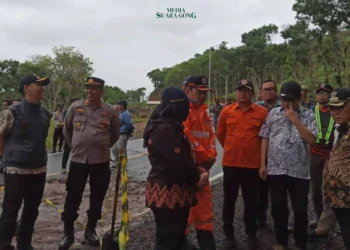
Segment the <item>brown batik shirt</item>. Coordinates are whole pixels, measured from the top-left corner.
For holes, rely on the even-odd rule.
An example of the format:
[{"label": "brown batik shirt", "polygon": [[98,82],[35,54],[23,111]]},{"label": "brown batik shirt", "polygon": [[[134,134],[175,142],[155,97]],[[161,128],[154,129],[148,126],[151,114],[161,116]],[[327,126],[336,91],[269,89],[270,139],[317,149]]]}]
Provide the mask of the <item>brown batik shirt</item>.
[{"label": "brown batik shirt", "polygon": [[350,208],[350,122],[345,126],[341,126],[338,128],[339,132],[339,136],[334,148],[330,154],[330,158],[326,165],[324,172],[324,182],[323,187],[325,200],[326,204],[332,207],[337,208]]}]

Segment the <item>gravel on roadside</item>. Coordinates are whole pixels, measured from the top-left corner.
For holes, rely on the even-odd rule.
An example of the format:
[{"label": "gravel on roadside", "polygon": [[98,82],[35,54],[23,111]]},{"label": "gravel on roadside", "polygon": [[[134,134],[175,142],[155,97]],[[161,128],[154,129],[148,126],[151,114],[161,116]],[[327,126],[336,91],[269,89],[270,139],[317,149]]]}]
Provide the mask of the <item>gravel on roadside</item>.
[{"label": "gravel on roadside", "polygon": [[[130,240],[128,244],[128,250],[153,250],[155,237],[155,225],[152,212],[149,212],[131,222],[130,227]],[[222,221],[221,217],[223,200],[222,179],[220,178],[212,183],[214,217],[215,237],[217,245],[217,250],[224,250],[225,248],[223,242]],[[243,221],[244,206],[242,198],[240,194],[236,204],[235,224],[234,222],[235,230],[235,235],[238,245],[238,249],[248,249],[245,232],[244,233],[245,227]],[[275,237],[273,227],[273,222],[271,216],[268,216],[268,228],[258,231],[258,237],[260,245],[260,250],[272,250],[275,244]],[[321,244],[309,243],[309,250],[340,250],[344,249],[341,236],[332,233],[329,241],[325,244]],[[290,234],[290,238],[289,245],[290,249],[294,249],[294,242],[292,234]],[[190,237],[195,243],[195,234],[193,230],[190,235]],[[290,220],[292,220],[293,213],[291,211],[290,216]],[[311,204],[311,199],[309,201]]]}]

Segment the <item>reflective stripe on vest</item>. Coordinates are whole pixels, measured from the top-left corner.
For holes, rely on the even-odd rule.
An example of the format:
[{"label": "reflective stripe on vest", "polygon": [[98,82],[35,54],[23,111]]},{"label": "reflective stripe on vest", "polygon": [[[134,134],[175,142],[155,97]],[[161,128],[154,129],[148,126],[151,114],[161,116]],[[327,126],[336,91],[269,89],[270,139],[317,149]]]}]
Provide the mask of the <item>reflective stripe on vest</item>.
[{"label": "reflective stripe on vest", "polygon": [[327,132],[324,138],[323,138],[321,122],[320,116],[319,105],[316,105],[315,109],[316,123],[318,131],[318,135],[316,141],[316,143],[320,143],[320,140],[323,139],[326,141],[326,145],[330,144],[329,143],[329,140],[331,136],[332,131],[334,126],[334,120],[331,116],[330,121],[328,127]]},{"label": "reflective stripe on vest", "polygon": [[210,133],[209,132],[195,131],[191,131],[191,133],[194,137],[201,138],[208,138],[210,137]]}]

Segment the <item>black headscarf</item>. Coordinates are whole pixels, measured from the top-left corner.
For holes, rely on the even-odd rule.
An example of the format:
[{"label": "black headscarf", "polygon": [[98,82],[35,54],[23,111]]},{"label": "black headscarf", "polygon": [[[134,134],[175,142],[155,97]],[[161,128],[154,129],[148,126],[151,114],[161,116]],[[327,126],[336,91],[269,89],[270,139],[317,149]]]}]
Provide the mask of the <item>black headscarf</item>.
[{"label": "black headscarf", "polygon": [[189,100],[187,96],[184,92],[179,89],[171,87],[164,90],[162,96],[162,100],[161,104],[156,107],[151,116],[145,128],[143,138],[144,138],[144,142],[143,146],[146,147],[147,142],[151,133],[159,124],[164,123],[171,123],[180,130],[183,130],[183,126],[182,122],[186,120],[189,113]]}]

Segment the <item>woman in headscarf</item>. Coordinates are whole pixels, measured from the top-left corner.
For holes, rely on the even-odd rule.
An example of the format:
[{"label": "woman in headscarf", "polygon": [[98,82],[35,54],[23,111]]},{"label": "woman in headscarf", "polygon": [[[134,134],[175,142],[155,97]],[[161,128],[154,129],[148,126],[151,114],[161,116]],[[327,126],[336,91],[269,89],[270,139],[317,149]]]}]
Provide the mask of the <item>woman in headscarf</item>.
[{"label": "woman in headscarf", "polygon": [[155,218],[156,226],[156,245],[155,250],[179,250],[183,247],[190,207],[197,205],[196,193],[197,189],[196,183],[198,183],[200,176],[192,156],[191,146],[183,131],[183,121],[185,121],[189,112],[189,100],[184,92],[176,88],[166,88],[163,93],[161,104],[155,109],[144,131],[144,145],[148,150],[150,163],[152,167],[147,179],[146,196],[146,206],[152,209]]}]

